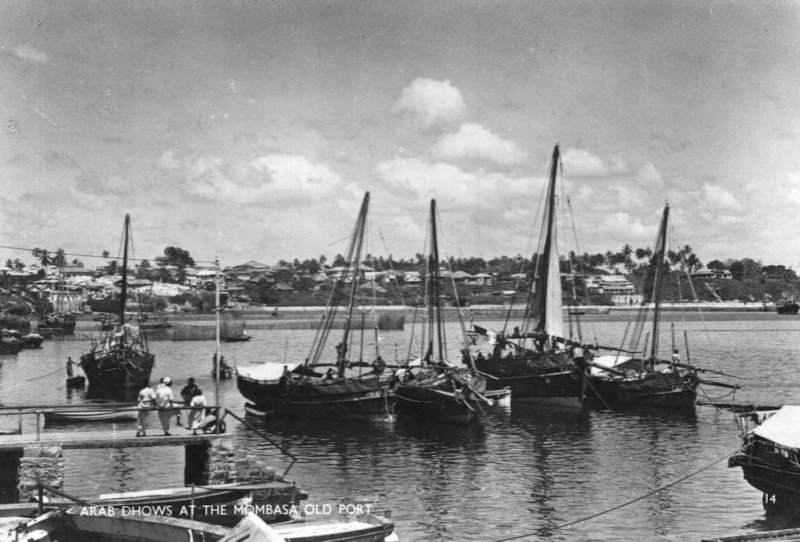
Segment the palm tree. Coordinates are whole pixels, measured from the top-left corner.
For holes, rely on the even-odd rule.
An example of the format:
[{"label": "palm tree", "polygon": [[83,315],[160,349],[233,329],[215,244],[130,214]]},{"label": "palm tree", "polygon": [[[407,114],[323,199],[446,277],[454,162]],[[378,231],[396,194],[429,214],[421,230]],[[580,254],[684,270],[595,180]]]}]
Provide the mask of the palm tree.
[{"label": "palm tree", "polygon": [[65,251],[61,248],[56,251],[53,263],[58,266],[63,267],[66,263],[66,255]]},{"label": "palm tree", "polygon": [[43,268],[44,267],[49,266],[52,262],[49,254],[47,250],[39,248],[34,248],[32,251],[32,255],[37,258],[38,258]]}]

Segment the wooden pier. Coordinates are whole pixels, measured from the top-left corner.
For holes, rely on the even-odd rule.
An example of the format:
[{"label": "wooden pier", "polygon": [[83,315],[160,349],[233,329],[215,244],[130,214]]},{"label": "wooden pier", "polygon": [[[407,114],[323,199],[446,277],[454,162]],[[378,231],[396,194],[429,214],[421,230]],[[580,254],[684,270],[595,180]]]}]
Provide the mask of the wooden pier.
[{"label": "wooden pier", "polygon": [[[227,434],[192,434],[154,435],[135,437],[135,429],[133,426],[123,432],[107,431],[73,432],[41,432],[38,439],[35,435],[4,435],[0,437],[0,450],[22,450],[29,447],[56,446],[65,449],[125,448],[130,447],[169,446],[208,444],[216,440],[230,438]],[[177,430],[186,430],[179,426]]]},{"label": "wooden pier", "polygon": [[[115,426],[101,431],[64,431],[63,425],[47,430],[44,423],[45,415],[50,411],[59,410],[72,412],[95,413],[100,411],[127,412],[139,410],[133,405],[97,405],[64,406],[48,405],[0,408],[0,416],[18,417],[17,431],[0,435],[0,503],[11,503],[30,499],[32,490],[42,483],[61,490],[64,478],[65,460],[62,451],[73,449],[131,448],[162,446],[183,446],[185,459],[184,480],[186,484],[205,485],[211,483],[228,483],[235,470],[232,437],[223,433],[204,433],[198,430],[196,435],[183,427],[174,427],[174,434],[165,435],[153,426],[151,435],[136,437],[136,421],[128,422],[122,430]],[[207,409],[219,411],[219,406],[209,406]]]}]

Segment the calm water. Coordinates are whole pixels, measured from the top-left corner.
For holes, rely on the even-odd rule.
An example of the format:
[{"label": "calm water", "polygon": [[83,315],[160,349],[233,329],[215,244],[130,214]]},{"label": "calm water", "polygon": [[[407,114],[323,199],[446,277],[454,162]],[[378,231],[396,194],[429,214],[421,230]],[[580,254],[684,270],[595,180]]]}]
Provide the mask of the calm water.
[{"label": "calm water", "polygon": [[[714,463],[738,449],[739,436],[731,415],[703,406],[688,414],[595,411],[583,414],[571,411],[495,406],[487,409],[488,418],[479,426],[425,428],[401,423],[257,423],[300,459],[289,475],[310,494],[309,504],[367,503],[379,510],[391,510],[402,541],[496,540],[532,532],[534,540],[698,540],[703,537],[796,526],[788,518],[767,518],[760,504],[760,494],[743,481],[740,469],[728,469],[724,460],[680,483],[619,510],[569,527],[560,526],[614,507]],[[689,331],[691,361],[741,376],[744,389],[721,399],[772,404],[799,403],[797,359],[800,355],[800,318],[773,315],[732,313],[675,325],[684,361],[683,328]],[[81,494],[182,485],[183,448],[146,448],[126,450],[67,451],[66,491]],[[76,360],[86,347],[85,341],[47,341],[42,349],[0,359],[0,402],[11,404],[84,402],[83,392],[71,393],[64,389],[63,365],[68,355]],[[251,343],[223,344],[223,355],[237,364],[299,361],[307,357],[313,330],[254,330]],[[171,376],[179,389],[189,376],[195,376],[211,401],[214,388],[210,375],[212,342],[153,342],[150,347],[156,354],[154,377]],[[282,470],[288,463],[274,449],[229,420],[238,442]],[[625,322],[597,321],[583,325],[584,340],[616,345],[625,329]],[[378,344],[385,359],[406,356],[409,331],[382,333]],[[242,414],[243,402],[232,380],[220,385],[225,405]],[[132,435],[133,425],[108,425],[108,430]],[[364,339],[365,358],[372,359],[375,338]],[[458,324],[450,324],[450,344],[456,346]],[[672,337],[666,324],[660,341],[668,348]],[[724,396],[729,390],[706,388],[712,398]]]}]

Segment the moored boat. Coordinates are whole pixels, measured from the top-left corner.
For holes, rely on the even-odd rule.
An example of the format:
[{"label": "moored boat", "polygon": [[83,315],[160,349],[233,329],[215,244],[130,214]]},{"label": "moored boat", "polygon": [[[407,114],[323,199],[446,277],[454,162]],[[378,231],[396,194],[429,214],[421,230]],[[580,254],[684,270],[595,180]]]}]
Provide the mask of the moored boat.
[{"label": "moored boat", "polygon": [[800,305],[792,298],[785,298],[780,300],[775,303],[776,311],[779,314],[797,314],[800,310]]},{"label": "moored boat", "polygon": [[90,352],[81,356],[81,366],[88,380],[90,389],[101,394],[115,393],[120,390],[138,390],[148,384],[155,360],[155,356],[149,352],[145,335],[139,326],[126,322],[125,310],[127,301],[127,270],[130,240],[130,216],[126,214],[124,226],[123,259],[119,315],[118,326],[112,331],[108,332],[99,340],[92,343]]},{"label": "moored boat", "polygon": [[[303,364],[284,364],[268,363],[253,367],[236,366],[237,385],[241,394],[259,410],[289,417],[340,418],[386,417],[390,415],[391,391],[389,387],[390,376],[385,372],[376,370],[363,371],[364,362],[352,362],[348,356],[357,288],[361,277],[361,255],[365,232],[369,197],[368,191],[364,197],[345,259],[344,269],[334,284],[322,320],[311,347],[311,352]],[[336,346],[336,360],[332,363],[323,363],[322,358],[332,326],[348,285],[350,289],[342,341]],[[329,367],[324,374],[321,367]]]},{"label": "moored boat", "polygon": [[91,540],[95,542],[108,542],[124,540],[135,540],[139,542],[184,542],[188,540],[201,540],[211,542],[397,542],[393,522],[387,518],[370,514],[338,521],[315,522],[295,521],[271,525],[267,524],[254,513],[249,513],[235,527],[226,527],[196,520],[148,514],[103,514],[103,508],[95,508],[95,514],[87,513],[88,509],[81,507],[75,507],[67,510],[50,511],[31,520],[24,518],[14,518],[0,524],[0,535],[6,535],[19,542],[41,542],[55,540]]},{"label": "moored boat", "polygon": [[522,324],[510,332],[493,333],[479,326],[473,326],[477,369],[493,377],[487,381],[487,390],[511,388],[511,402],[524,402],[558,406],[581,407],[586,377],[582,367],[576,365],[566,343],[564,330],[556,221],[556,183],[560,162],[559,148],[556,144],[551,160],[544,215],[542,221],[540,245],[534,258],[535,267]]},{"label": "moored boat", "polygon": [[[697,387],[700,383],[696,368],[690,364],[684,364],[674,359],[667,360],[659,357],[659,347],[660,313],[663,283],[669,268],[666,263],[667,229],[670,208],[667,204],[663,211],[652,257],[646,279],[644,299],[636,316],[636,321],[627,348],[618,348],[616,354],[592,360],[589,401],[598,406],[636,406],[682,408],[693,408],[697,396]],[[652,325],[652,334],[645,338],[644,347],[639,346],[651,304],[653,308]],[[649,356],[645,357],[644,353],[648,348],[649,339]]]},{"label": "moored boat", "polygon": [[39,321],[36,330],[39,334],[46,337],[50,337],[58,335],[67,335],[74,334],[77,321],[75,315],[68,312],[59,311],[46,314]]},{"label": "moored boat", "polygon": [[769,409],[752,409],[738,414],[742,434],[743,444],[738,453],[729,459],[729,467],[741,467],[745,480],[752,486],[762,492],[762,503],[766,510],[787,510],[793,512],[800,511],[800,430],[800,406],[786,405],[775,410]]},{"label": "moored boat", "polygon": [[421,348],[424,352],[413,362],[414,366],[397,373],[398,381],[394,389],[395,410],[399,418],[407,417],[431,421],[438,421],[454,423],[468,423],[478,418],[482,402],[489,402],[482,394],[486,387],[486,378],[476,372],[472,358],[467,350],[466,366],[455,366],[447,361],[445,328],[442,312],[441,280],[438,242],[436,201],[432,199],[430,208],[429,235],[431,246],[427,261],[424,285],[424,297],[427,308],[427,322],[422,334]]},{"label": "moored boat", "polygon": [[89,422],[112,421],[132,421],[137,419],[137,414],[132,405],[131,410],[109,409],[103,409],[99,408],[90,410],[69,408],[48,410],[44,412],[45,421],[51,423],[74,423]]}]

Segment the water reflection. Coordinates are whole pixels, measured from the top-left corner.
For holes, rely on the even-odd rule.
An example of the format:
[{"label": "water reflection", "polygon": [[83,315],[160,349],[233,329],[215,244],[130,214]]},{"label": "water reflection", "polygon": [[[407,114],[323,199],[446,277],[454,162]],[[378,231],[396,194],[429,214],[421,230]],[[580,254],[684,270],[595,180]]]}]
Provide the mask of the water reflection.
[{"label": "water reflection", "polygon": [[[380,423],[267,421],[251,418],[246,419],[299,458],[288,475],[310,494],[309,503],[367,502],[391,511],[403,541],[483,540],[532,532],[547,540],[602,539],[696,539],[734,532],[800,526],[796,519],[764,514],[758,492],[743,481],[741,471],[720,465],[617,511],[562,530],[559,526],[627,502],[695,471],[732,452],[740,443],[734,423],[707,407],[685,412],[550,410],[533,405],[498,405],[487,407],[487,416],[480,425],[422,427],[412,422]],[[716,348],[692,344],[692,358],[709,359],[715,355],[726,371],[749,378],[736,399],[766,403],[799,400],[800,373],[790,369],[799,352],[788,338],[781,342],[765,326],[764,333],[725,334],[725,343]],[[65,490],[78,494],[175,486],[183,482],[183,448],[131,448],[123,452],[108,450],[69,450]],[[78,341],[45,341],[43,349],[0,359],[0,400],[8,404],[40,403],[79,404],[88,401],[87,390],[64,390],[64,359],[79,357],[87,343]],[[210,401],[214,401],[214,383],[209,374],[211,342],[151,342],[158,361],[153,377],[170,376],[180,385],[194,375]],[[270,353],[288,361],[303,361],[313,330],[253,330],[254,340],[222,352],[242,363],[263,361]],[[250,431],[229,418],[228,427],[238,446],[282,472],[291,461]],[[220,396],[235,413],[242,413],[244,404],[233,380],[220,382]],[[63,427],[58,430],[118,431],[129,436],[135,434],[135,422]],[[624,323],[599,321],[597,327],[601,339],[624,331]],[[749,330],[771,322],[726,321],[723,327]],[[402,332],[393,332],[399,343],[407,344]]]}]

